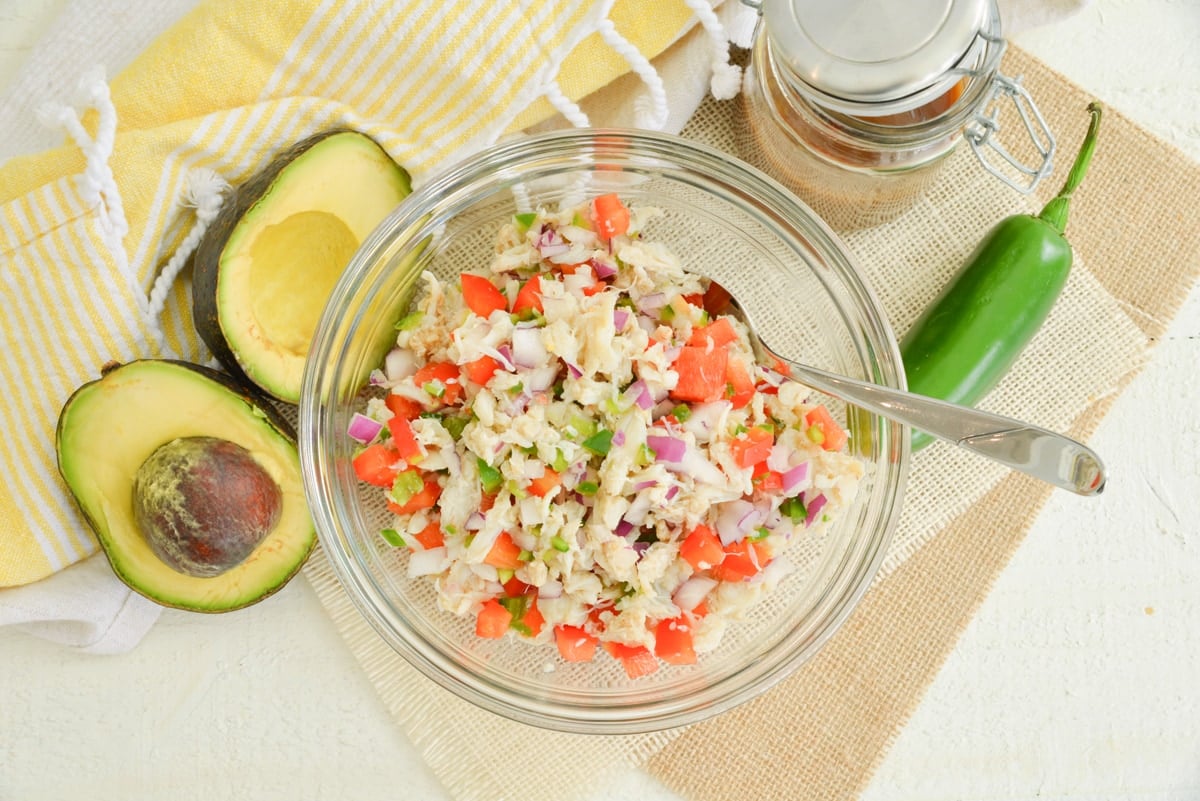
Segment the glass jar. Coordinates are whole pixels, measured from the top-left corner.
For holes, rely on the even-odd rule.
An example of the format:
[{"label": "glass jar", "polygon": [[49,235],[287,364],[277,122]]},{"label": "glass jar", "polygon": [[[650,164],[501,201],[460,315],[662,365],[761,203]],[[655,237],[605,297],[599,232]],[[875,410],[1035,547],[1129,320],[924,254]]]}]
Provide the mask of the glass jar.
[{"label": "glass jar", "polygon": [[[742,0],[760,9],[760,16],[743,93],[746,120],[739,143],[742,156],[787,184],[835,228],[859,228],[892,220],[914,205],[934,180],[948,156],[965,137],[987,170],[1020,192],[1030,192],[1050,170],[1055,141],[1034,103],[1019,82],[998,73],[1004,46],[996,0],[858,0],[846,3],[811,0]],[[1002,100],[1011,99],[1032,144],[1032,164],[1025,164],[995,139]]]}]

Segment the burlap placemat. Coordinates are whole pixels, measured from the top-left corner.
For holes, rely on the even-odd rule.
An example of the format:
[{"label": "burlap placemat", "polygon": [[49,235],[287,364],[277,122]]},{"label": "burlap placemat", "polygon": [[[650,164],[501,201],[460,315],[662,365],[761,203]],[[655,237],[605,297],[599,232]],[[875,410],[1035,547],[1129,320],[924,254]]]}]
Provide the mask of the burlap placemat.
[{"label": "burlap placemat", "polygon": [[[462,702],[426,679],[389,649],[357,614],[319,552],[305,573],[384,703],[455,797],[480,801],[519,797],[528,801],[594,796],[606,773],[641,764],[675,791],[692,799],[767,798],[844,799],[858,795],[1050,494],[1048,487],[939,445],[917,454],[903,519],[883,570],[853,616],[816,657],[769,693],[718,718],[680,730],[628,737],[560,735],[512,723]],[[1070,282],[1047,325],[986,405],[1086,438],[1139,369],[1147,350],[1170,322],[1200,271],[1200,223],[1182,212],[1200,192],[1200,166],[1109,108],[1093,168],[1076,200],[1068,232],[1078,255]],[[1030,210],[1055,191],[1064,171],[1061,167],[1037,200],[1016,197],[980,173],[965,149],[954,157],[928,198],[895,223],[845,235],[900,332],[992,224],[1007,213]],[[1093,98],[1015,47],[1005,58],[1005,72],[1022,76],[1060,141],[1060,163],[1072,155],[1086,124],[1085,106]],[[684,134],[736,151],[737,103],[705,102]],[[729,743],[753,743],[753,760],[739,759]],[[548,754],[558,754],[550,771],[530,771],[530,765],[545,765]]]}]

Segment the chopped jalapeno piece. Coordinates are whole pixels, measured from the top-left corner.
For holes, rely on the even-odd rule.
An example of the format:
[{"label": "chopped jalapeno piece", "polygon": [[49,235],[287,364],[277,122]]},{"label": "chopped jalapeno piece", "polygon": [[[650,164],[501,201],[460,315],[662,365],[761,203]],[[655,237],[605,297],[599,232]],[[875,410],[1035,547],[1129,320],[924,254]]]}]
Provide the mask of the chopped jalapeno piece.
[{"label": "chopped jalapeno piece", "polygon": [[479,456],[476,461],[480,478],[481,486],[484,492],[489,494],[497,490],[503,482],[503,477],[498,469],[490,465]]},{"label": "chopped jalapeno piece", "polygon": [[613,438],[613,432],[606,429],[602,429],[585,439],[582,444],[584,448],[598,455],[606,455],[610,452]]},{"label": "chopped jalapeno piece", "polygon": [[405,545],[405,541],[397,530],[393,528],[384,528],[380,533],[382,538],[390,545],[394,547],[401,547]]}]

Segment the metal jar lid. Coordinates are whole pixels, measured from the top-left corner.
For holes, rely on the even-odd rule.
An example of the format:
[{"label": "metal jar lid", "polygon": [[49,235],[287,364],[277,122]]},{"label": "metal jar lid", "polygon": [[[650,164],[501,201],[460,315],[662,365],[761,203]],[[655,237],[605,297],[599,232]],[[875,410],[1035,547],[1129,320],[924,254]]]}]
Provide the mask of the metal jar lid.
[{"label": "metal jar lid", "polygon": [[917,107],[946,89],[957,77],[949,73],[966,62],[981,44],[980,35],[992,17],[993,0],[762,0],[762,18],[772,45],[773,57],[790,71],[792,77],[834,109],[859,114],[866,108],[896,111]]}]

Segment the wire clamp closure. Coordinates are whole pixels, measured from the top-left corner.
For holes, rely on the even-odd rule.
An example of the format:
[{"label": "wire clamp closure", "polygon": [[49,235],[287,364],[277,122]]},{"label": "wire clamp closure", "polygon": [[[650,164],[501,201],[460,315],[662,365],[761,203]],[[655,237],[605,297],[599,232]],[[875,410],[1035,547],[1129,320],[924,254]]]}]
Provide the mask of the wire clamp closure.
[{"label": "wire clamp closure", "polygon": [[[973,151],[985,169],[1007,185],[1024,194],[1030,194],[1040,181],[1051,172],[1056,144],[1053,134],[1029,93],[1020,83],[1020,79],[997,74],[988,99],[963,132]],[[1034,150],[1035,161],[1029,166],[1002,145],[997,138],[1001,128],[999,117],[1005,99],[1012,101]]]}]

